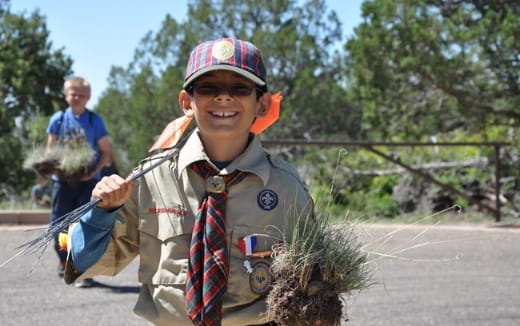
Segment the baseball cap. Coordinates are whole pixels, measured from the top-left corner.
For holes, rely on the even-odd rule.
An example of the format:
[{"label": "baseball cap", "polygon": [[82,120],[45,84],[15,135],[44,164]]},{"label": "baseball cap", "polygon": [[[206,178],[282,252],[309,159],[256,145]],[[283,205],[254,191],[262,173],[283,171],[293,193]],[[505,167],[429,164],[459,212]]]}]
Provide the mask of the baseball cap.
[{"label": "baseball cap", "polygon": [[221,70],[229,70],[241,75],[249,79],[259,86],[266,86],[266,71],[259,49],[251,43],[246,41],[232,38],[224,38],[201,43],[192,50],[187,67],[183,88],[187,88],[195,79],[210,71]]}]

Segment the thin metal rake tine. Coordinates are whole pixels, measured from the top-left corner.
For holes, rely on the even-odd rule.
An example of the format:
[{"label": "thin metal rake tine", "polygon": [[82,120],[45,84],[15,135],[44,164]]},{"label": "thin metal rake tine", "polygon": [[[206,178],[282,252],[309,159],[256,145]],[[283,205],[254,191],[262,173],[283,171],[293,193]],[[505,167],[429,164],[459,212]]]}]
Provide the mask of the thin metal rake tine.
[{"label": "thin metal rake tine", "polygon": [[0,264],[0,268],[1,268],[6,265],[11,261],[17,257],[18,256],[26,252],[30,248],[26,248],[22,250],[21,250],[15,254],[13,256],[9,258],[4,262]]},{"label": "thin metal rake tine", "polygon": [[59,223],[50,225],[45,232],[36,238],[21,245],[16,248],[17,249],[27,246],[28,247],[32,247],[38,243],[46,245],[51,241],[52,241],[57,234],[78,220],[82,215],[95,206],[100,202],[100,199],[94,199],[89,202],[70,212],[61,217]]}]

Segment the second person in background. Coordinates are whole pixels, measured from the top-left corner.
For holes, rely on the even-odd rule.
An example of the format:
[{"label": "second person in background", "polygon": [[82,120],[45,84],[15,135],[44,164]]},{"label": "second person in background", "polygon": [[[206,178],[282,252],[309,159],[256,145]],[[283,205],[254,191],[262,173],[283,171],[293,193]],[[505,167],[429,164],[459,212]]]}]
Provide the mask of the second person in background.
[{"label": "second person in background", "polygon": [[[106,127],[102,118],[97,114],[87,109],[86,105],[91,95],[90,83],[82,77],[71,77],[65,81],[64,88],[65,98],[69,106],[66,110],[56,112],[51,118],[47,130],[48,135],[47,146],[48,152],[54,146],[77,147],[87,144],[94,150],[95,156],[92,162],[92,166],[87,175],[80,176],[78,180],[71,181],[62,177],[58,174],[53,175],[54,184],[53,189],[51,219],[50,224],[56,223],[58,218],[90,201],[92,191],[95,185],[100,179],[100,170],[109,162],[111,155],[111,148]],[[67,253],[59,248],[59,240],[55,238],[55,249],[59,258],[58,275],[63,276],[65,262]],[[78,287],[92,287],[92,279],[86,279],[74,284]]]}]

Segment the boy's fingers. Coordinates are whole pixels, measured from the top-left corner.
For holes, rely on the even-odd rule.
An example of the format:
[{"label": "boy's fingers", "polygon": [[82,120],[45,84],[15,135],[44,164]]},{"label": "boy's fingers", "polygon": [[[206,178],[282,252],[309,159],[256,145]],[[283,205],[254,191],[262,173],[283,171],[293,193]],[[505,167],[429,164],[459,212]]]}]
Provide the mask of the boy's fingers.
[{"label": "boy's fingers", "polygon": [[104,177],[101,181],[97,183],[92,193],[92,197],[95,198],[101,199],[101,201],[98,205],[98,207],[106,209],[121,206],[127,200],[130,194],[131,187],[131,183],[121,177],[117,175],[112,175],[108,177]]}]

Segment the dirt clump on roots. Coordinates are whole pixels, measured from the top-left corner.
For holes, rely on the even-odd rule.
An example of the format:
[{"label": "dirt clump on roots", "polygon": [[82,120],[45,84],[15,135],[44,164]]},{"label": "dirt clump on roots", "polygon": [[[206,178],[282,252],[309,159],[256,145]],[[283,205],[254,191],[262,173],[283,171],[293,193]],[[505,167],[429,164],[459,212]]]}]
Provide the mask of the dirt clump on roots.
[{"label": "dirt clump on roots", "polygon": [[343,304],[340,298],[340,294],[330,283],[320,280],[320,276],[313,277],[305,289],[300,286],[295,278],[278,278],[273,284],[273,286],[267,297],[268,315],[274,317],[274,321],[279,324],[285,326],[339,326],[341,322]]}]

